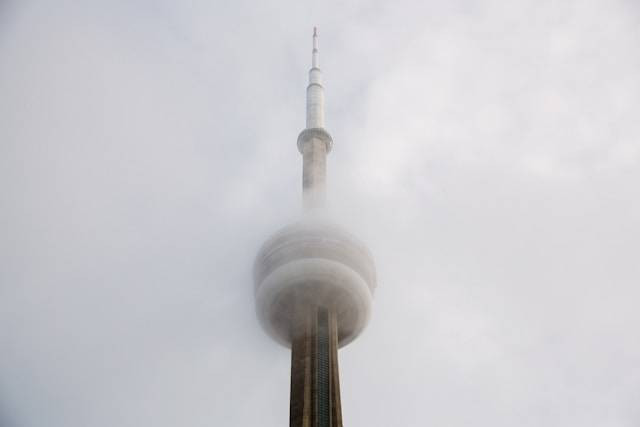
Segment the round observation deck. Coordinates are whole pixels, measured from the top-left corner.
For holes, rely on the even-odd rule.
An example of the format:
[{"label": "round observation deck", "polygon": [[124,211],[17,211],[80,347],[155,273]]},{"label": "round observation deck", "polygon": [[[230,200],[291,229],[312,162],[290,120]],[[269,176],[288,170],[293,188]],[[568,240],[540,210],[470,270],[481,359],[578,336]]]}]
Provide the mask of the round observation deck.
[{"label": "round observation deck", "polygon": [[376,286],[376,276],[373,258],[367,248],[351,234],[335,224],[319,221],[305,220],[286,227],[277,232],[265,242],[256,257],[254,268],[254,279],[257,315],[265,331],[278,342],[290,347],[291,338],[290,334],[294,308],[298,304],[322,306],[334,311],[337,315],[339,347],[344,346],[357,337],[367,324],[370,316],[372,295]]}]

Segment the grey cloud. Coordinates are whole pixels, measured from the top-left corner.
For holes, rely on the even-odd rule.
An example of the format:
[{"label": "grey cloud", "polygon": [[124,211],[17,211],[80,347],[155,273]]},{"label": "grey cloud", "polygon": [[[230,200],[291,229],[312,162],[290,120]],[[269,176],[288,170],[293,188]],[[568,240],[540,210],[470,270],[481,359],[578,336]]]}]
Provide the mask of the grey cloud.
[{"label": "grey cloud", "polygon": [[9,426],[282,425],[288,417],[289,355],[259,330],[252,303],[251,265],[258,246],[272,231],[296,217],[300,207],[300,160],[294,142],[304,123],[304,93],[311,26],[319,25],[327,92],[327,125],[336,143],[329,159],[329,191],[335,215],[367,241],[376,257],[380,277],[372,321],[362,337],[340,352],[345,424],[375,426],[469,425],[630,426],[639,423],[640,347],[634,325],[638,324],[640,208],[638,199],[640,66],[637,27],[640,11],[633,2],[520,2],[379,2],[262,4],[245,1],[225,4],[156,2],[14,3],[1,10],[0,71],[0,219],[4,232],[0,254],[0,419]]}]

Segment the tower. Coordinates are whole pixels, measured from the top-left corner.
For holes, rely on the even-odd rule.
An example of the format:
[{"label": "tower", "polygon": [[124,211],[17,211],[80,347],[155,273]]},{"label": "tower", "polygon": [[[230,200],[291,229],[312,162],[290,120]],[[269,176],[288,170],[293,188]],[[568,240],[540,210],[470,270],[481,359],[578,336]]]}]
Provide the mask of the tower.
[{"label": "tower", "polygon": [[370,317],[372,296],[376,285],[375,266],[371,255],[366,246],[345,230],[330,220],[325,210],[326,158],[332,148],[333,140],[324,127],[324,91],[319,61],[317,32],[314,27],[312,61],[306,95],[306,127],[298,137],[297,146],[303,160],[303,214],[299,221],[278,231],[265,242],[256,257],[254,265],[254,280],[257,316],[265,331],[276,341],[291,348],[291,372],[290,427],[342,427],[338,363],[338,349],[353,341],[363,330]]}]

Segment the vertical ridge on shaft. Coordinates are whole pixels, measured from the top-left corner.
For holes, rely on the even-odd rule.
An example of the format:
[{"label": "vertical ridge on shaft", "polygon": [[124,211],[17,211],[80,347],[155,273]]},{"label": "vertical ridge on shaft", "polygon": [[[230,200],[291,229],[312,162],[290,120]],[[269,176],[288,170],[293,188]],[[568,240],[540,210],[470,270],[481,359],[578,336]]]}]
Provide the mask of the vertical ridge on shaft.
[{"label": "vertical ridge on shaft", "polygon": [[317,313],[316,356],[316,363],[317,403],[316,407],[317,427],[331,427],[331,422],[330,412],[331,407],[330,366],[330,346],[328,316],[327,309],[321,308]]},{"label": "vertical ridge on shaft", "polygon": [[313,361],[314,343],[312,338],[314,334],[313,330],[315,326],[312,320],[310,310],[300,304],[298,304],[291,330],[291,347],[292,351],[291,368],[290,421],[290,427],[315,427],[313,420],[313,408],[314,400],[312,391],[313,365]]},{"label": "vertical ridge on shaft", "polygon": [[330,368],[331,400],[331,427],[342,427],[341,397],[340,396],[339,368],[338,357],[338,327],[337,314],[333,310],[329,312],[328,325],[329,332]]}]

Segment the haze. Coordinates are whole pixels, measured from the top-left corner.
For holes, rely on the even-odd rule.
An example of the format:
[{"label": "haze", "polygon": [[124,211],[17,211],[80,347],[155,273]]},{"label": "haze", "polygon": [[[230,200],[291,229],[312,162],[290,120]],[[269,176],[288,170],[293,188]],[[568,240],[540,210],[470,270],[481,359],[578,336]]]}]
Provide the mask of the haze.
[{"label": "haze", "polygon": [[288,419],[290,354],[263,334],[255,317],[251,268],[258,246],[275,229],[298,217],[301,201],[301,162],[295,139],[304,126],[304,98],[313,25],[318,25],[327,99],[327,127],[335,142],[328,160],[328,195],[334,215],[367,243],[377,260],[378,284],[371,324],[358,340],[340,352],[343,415],[347,426],[463,426],[628,427],[640,425],[640,289],[640,197],[640,6],[633,0],[533,1],[256,2],[116,1],[5,1],[0,4],[0,422],[3,427],[284,426]]}]

